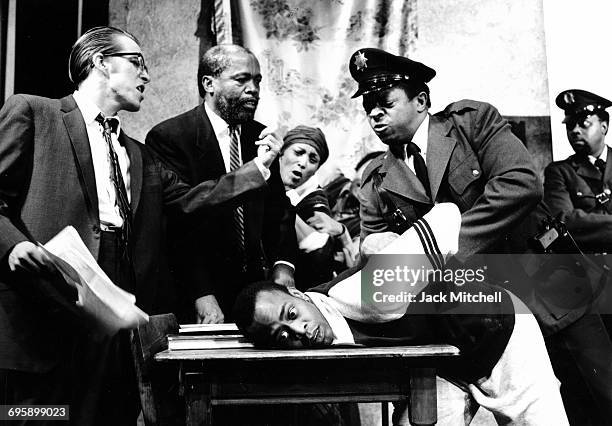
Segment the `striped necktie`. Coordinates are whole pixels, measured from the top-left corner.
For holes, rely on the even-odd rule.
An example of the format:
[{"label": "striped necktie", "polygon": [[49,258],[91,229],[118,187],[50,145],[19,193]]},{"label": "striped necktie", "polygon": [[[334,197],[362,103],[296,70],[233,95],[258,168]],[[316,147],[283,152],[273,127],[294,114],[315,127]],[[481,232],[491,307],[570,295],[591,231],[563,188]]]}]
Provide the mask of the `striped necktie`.
[{"label": "striped necktie", "polygon": [[[240,156],[240,150],[238,130],[236,126],[229,126],[230,144],[230,171],[234,171],[241,167]],[[239,249],[244,256],[245,251],[245,237],[244,230],[245,232],[244,217],[244,209],[242,205],[239,205],[234,212],[234,227],[236,234]]]},{"label": "striped necktie", "polygon": [[110,168],[110,179],[114,186],[116,197],[116,203],[121,217],[123,221],[123,225],[121,234],[124,246],[126,250],[125,254],[130,254],[127,250],[131,229],[131,224],[132,214],[125,185],[122,176],[117,154],[113,146],[111,134],[116,133],[119,124],[117,119],[112,117],[106,119],[100,114],[96,117],[96,121],[102,125],[104,138],[107,144]]}]

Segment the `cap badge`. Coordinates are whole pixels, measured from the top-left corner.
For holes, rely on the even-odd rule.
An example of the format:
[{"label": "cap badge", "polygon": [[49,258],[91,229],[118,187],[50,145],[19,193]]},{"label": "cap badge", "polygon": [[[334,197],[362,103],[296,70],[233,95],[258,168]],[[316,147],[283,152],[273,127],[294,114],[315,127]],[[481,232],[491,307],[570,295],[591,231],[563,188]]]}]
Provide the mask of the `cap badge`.
[{"label": "cap badge", "polygon": [[573,104],[575,101],[574,95],[572,92],[568,92],[564,94],[564,102],[569,105],[569,104]]},{"label": "cap badge", "polygon": [[367,68],[367,63],[368,59],[366,58],[364,53],[358,51],[355,55],[354,65],[355,65],[358,71],[363,70],[361,69]]}]

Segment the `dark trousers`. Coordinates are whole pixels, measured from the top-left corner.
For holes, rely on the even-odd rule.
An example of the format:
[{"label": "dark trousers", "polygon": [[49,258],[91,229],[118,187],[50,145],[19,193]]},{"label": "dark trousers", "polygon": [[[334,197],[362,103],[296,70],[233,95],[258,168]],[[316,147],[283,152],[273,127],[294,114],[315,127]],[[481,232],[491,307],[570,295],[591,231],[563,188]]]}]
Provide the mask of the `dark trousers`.
[{"label": "dark trousers", "polygon": [[599,314],[589,313],[557,333],[546,338],[546,342],[555,373],[562,383],[561,392],[569,419],[571,424],[582,425],[596,425],[609,423],[612,418],[612,342]]},{"label": "dark trousers", "polygon": [[[0,370],[0,404],[39,405],[69,405],[70,425],[135,425],[140,408],[138,391],[128,331],[123,330],[114,336],[104,336],[92,330],[88,333],[81,333],[75,336],[65,349],[66,357],[51,371],[42,374],[26,372]],[[133,291],[134,286],[132,268],[123,254],[117,233],[102,232],[99,258],[98,263],[115,284],[129,291]],[[46,421],[28,421],[24,420],[13,424],[30,424],[38,426],[45,425]]]}]

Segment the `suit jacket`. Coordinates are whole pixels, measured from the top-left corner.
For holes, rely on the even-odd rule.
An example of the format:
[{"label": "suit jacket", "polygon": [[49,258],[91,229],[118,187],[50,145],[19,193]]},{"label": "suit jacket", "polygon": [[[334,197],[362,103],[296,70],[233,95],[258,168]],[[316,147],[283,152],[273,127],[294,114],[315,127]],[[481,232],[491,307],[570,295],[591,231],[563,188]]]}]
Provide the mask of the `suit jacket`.
[{"label": "suit jacket", "polygon": [[[227,200],[219,200],[206,222],[186,233],[181,223],[170,223],[170,241],[174,254],[172,263],[179,288],[186,288],[190,299],[187,309],[193,313],[193,299],[209,294],[216,296],[226,316],[230,313],[237,292],[246,284],[245,280],[263,280],[264,268],[269,268],[276,260],[285,260],[294,263],[297,245],[290,206],[280,177],[278,159],[270,166],[271,176],[266,183],[259,175],[260,184],[257,190],[246,194],[236,194],[236,183],[218,179],[227,175],[219,145],[203,104],[155,126],[146,136],[146,145],[152,148],[163,162],[173,169],[188,183],[211,182],[218,191],[231,194]],[[241,152],[244,165],[235,172],[238,176],[248,173],[257,154],[256,140],[265,126],[255,121],[249,121],[241,126]],[[239,203],[244,206],[246,259],[242,258],[237,250],[233,219],[233,210]]]},{"label": "suit jacket", "polygon": [[[100,229],[96,185],[90,148],[85,123],[72,96],[56,99],[25,95],[15,95],[8,99],[0,112],[0,260],[0,368],[34,371],[47,371],[65,357],[82,321],[72,299],[65,299],[55,291],[53,280],[24,273],[13,273],[8,270],[7,256],[17,243],[28,240],[45,243],[66,226],[73,225],[94,257],[98,260],[100,244]],[[212,185],[204,184],[192,189],[158,161],[146,147],[128,137],[122,132],[118,138],[125,146],[130,158],[131,206],[133,214],[132,241],[134,252],[135,287],[133,291],[141,308],[151,314],[165,310],[159,295],[169,276],[165,254],[165,214],[205,213],[216,199],[227,197],[226,193],[218,193]],[[228,179],[232,179],[246,192],[254,190],[262,183],[231,174]]]},{"label": "suit jacket", "polygon": [[[541,181],[527,150],[518,138],[511,133],[509,125],[492,105],[467,99],[452,104],[430,118],[426,162],[431,189],[432,199],[438,202],[454,202],[462,212],[462,221],[457,258],[464,260],[477,253],[492,253],[500,250],[499,246],[507,234],[529,214],[542,197]],[[373,160],[364,173],[360,199],[361,231],[362,239],[370,233],[388,231],[389,227],[383,217],[373,185],[372,174],[377,170],[382,176],[382,185],[411,222],[417,219],[430,209],[432,204],[421,183],[404,162],[388,151],[385,155]]]},{"label": "suit jacket", "polygon": [[545,170],[544,194],[545,200],[554,216],[560,215],[578,244],[583,251],[598,253],[612,251],[612,202],[601,204],[596,201],[595,196],[604,190],[612,188],[612,149],[607,146],[607,162],[603,180],[600,171],[584,156],[573,155],[565,160],[551,163]]}]

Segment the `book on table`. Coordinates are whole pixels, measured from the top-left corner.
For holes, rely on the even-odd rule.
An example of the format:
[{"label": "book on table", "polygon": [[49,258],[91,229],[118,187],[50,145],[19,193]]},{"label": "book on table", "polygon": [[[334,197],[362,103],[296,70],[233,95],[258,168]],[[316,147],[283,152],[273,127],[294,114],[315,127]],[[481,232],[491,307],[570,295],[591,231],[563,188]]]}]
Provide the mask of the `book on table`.
[{"label": "book on table", "polygon": [[244,336],[239,335],[210,334],[212,335],[168,335],[168,350],[190,350],[213,349],[253,348],[254,347],[253,343],[247,340]]}]

